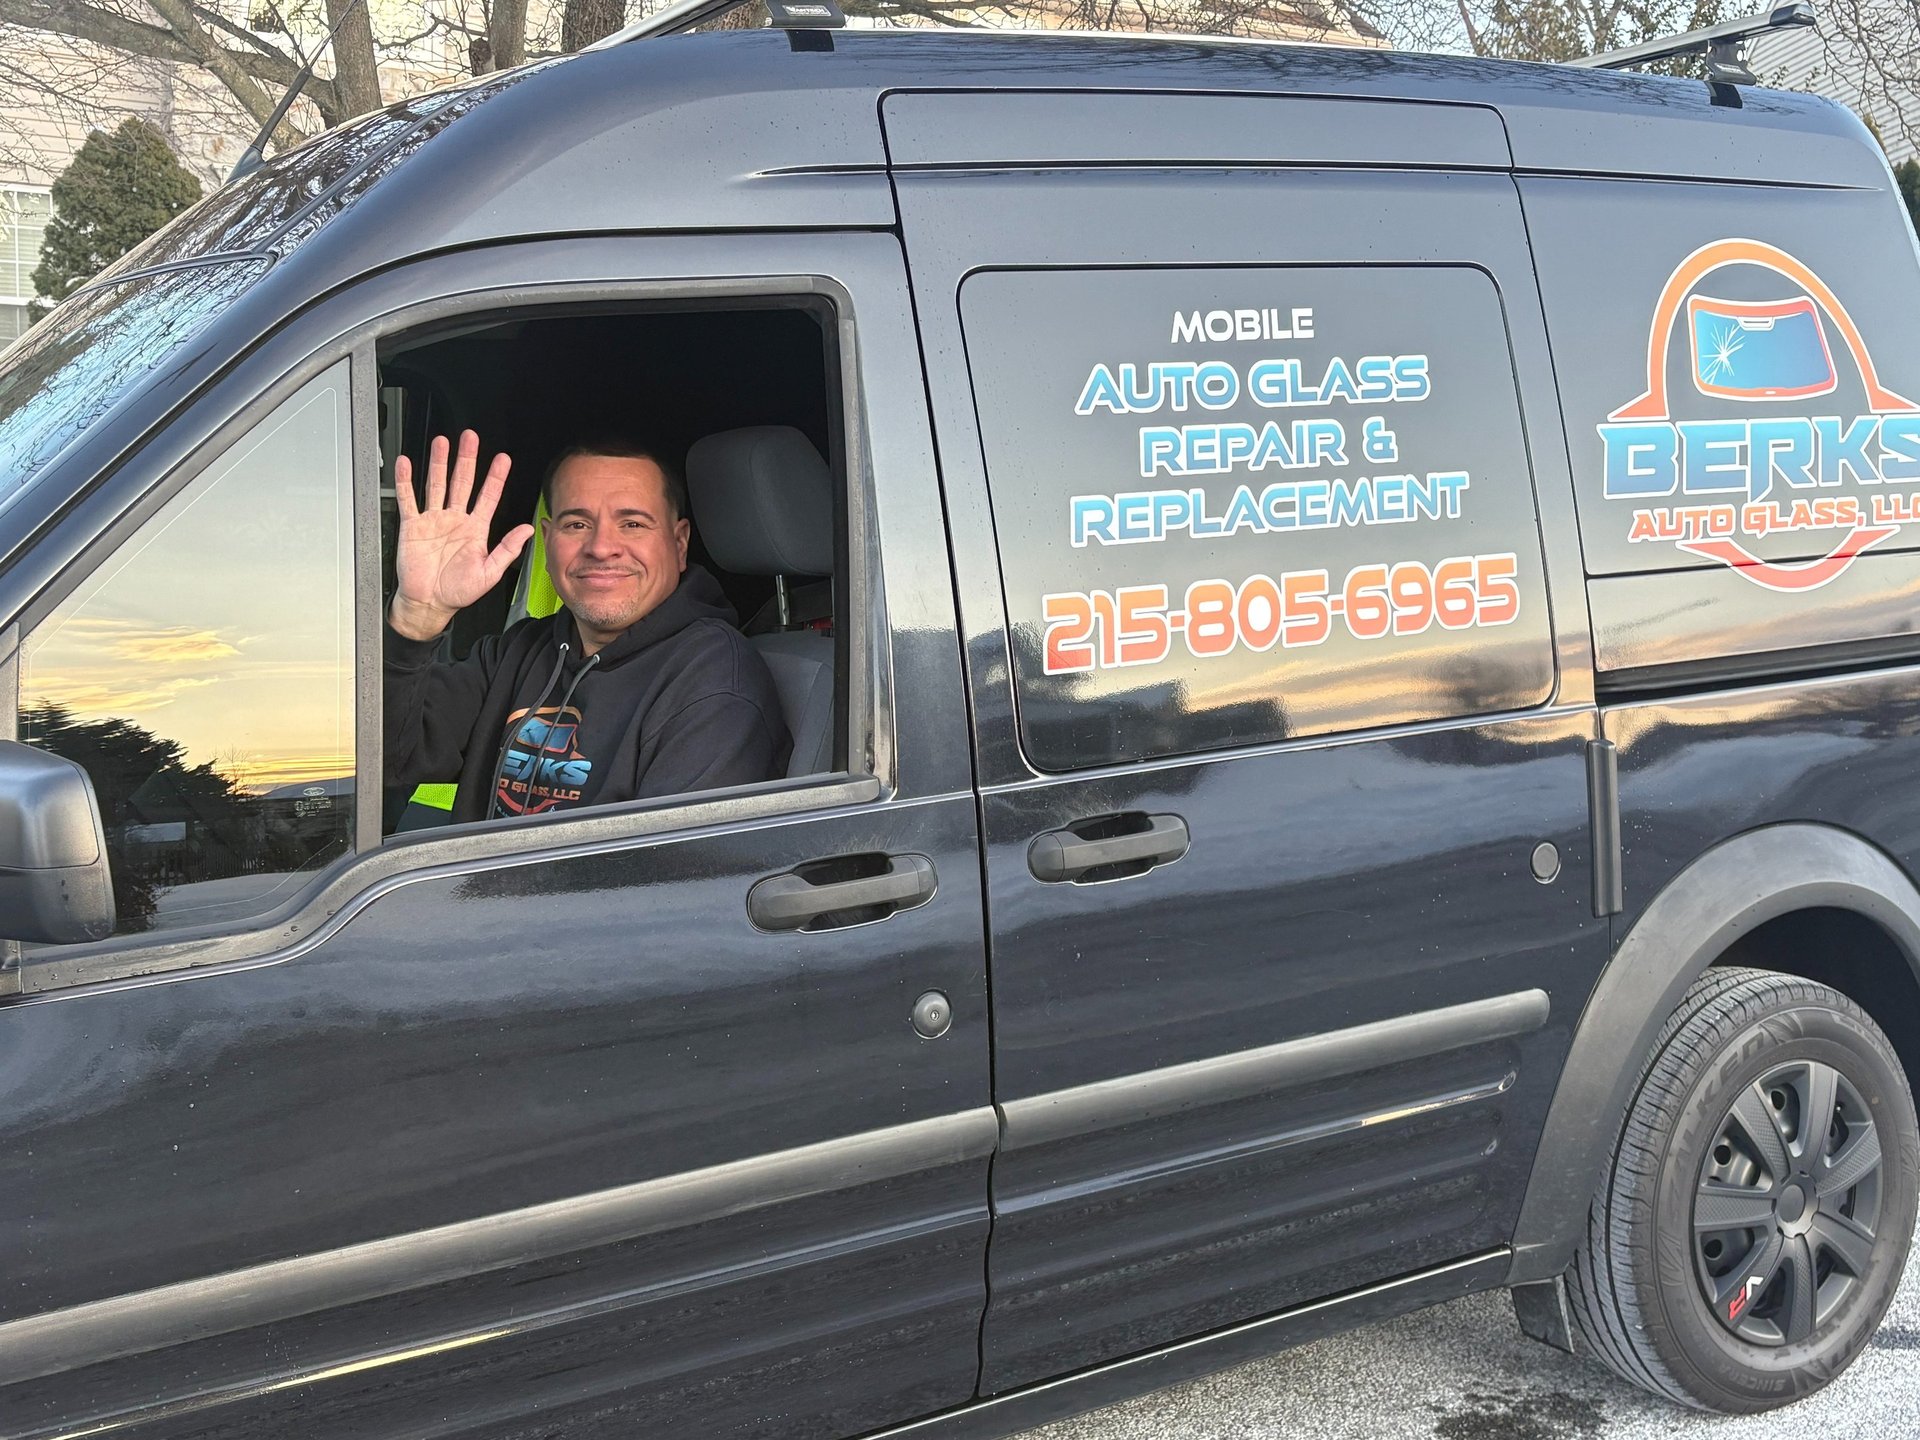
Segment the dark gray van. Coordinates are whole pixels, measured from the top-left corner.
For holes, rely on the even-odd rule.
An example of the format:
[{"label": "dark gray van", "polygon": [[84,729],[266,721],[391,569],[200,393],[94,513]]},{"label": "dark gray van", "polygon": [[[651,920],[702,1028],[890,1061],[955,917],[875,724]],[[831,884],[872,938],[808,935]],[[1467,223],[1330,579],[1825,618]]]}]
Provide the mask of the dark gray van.
[{"label": "dark gray van", "polygon": [[[999,1434],[1332,1331],[1490,1287],[1512,1287],[1523,1327],[1686,1405],[1751,1412],[1818,1389],[1860,1352],[1890,1303],[1915,1228],[1920,1007],[1920,259],[1882,157],[1842,108],[1752,86],[1323,48],[1135,38],[760,30],[617,44],[405,102],[273,160],[186,214],[0,357],[0,1102],[0,1435],[948,1437]],[[688,453],[695,540],[777,683],[793,753],[782,778],[723,790],[464,825],[383,779],[380,669],[398,509],[393,462],[464,426],[519,458],[497,525],[534,515],[541,462],[585,426],[639,418]],[[531,558],[447,637],[459,655],[539,605]]]}]

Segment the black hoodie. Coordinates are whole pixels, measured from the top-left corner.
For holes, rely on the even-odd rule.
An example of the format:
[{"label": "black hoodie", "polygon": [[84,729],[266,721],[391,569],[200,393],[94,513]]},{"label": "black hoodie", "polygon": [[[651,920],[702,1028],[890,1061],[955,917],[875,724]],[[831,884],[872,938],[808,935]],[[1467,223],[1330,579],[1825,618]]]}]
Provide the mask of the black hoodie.
[{"label": "black hoodie", "polygon": [[463,662],[436,663],[437,641],[413,641],[388,628],[385,639],[385,768],[392,787],[458,780],[453,821],[486,819],[495,775],[499,773],[497,815],[530,814],[767,780],[784,774],[791,744],[768,668],[736,627],[734,611],[705,569],[691,565],[667,599],[590,658],[584,655],[574,620],[565,609],[550,617],[524,620],[497,636],[484,637]]}]

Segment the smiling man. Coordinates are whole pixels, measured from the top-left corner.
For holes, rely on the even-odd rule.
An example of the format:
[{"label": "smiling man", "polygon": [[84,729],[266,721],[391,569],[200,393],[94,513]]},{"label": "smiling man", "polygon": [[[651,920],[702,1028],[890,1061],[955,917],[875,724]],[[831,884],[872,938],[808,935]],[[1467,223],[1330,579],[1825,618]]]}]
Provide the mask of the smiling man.
[{"label": "smiling man", "polygon": [[395,462],[400,524],[385,657],[385,754],[388,785],[459,781],[453,821],[538,813],[766,780],[784,774],[790,744],[771,675],[737,628],[734,612],[711,575],[686,561],[690,534],[684,485],[656,451],[622,438],[599,438],[567,448],[556,460],[545,483],[547,568],[564,607],[551,617],[527,619],[480,642],[463,662],[436,661],[437,642],[458,611],[480,599],[499,581],[535,533],[531,525],[516,526],[489,550],[488,534],[511,464],[498,454],[475,495],[478,437],[466,430],[455,448],[439,436],[431,444],[423,497],[416,497],[410,461]]}]

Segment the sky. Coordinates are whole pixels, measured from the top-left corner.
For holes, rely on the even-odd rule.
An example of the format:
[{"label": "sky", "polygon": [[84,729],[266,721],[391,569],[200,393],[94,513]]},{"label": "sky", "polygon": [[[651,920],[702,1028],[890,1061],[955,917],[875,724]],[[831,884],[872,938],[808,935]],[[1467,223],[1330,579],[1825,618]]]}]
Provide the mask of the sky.
[{"label": "sky", "polygon": [[149,523],[140,541],[125,546],[37,630],[22,652],[22,704],[59,703],[80,719],[119,716],[184,745],[189,766],[209,761],[225,777],[252,792],[353,773],[350,478],[344,366],[309,384]]}]

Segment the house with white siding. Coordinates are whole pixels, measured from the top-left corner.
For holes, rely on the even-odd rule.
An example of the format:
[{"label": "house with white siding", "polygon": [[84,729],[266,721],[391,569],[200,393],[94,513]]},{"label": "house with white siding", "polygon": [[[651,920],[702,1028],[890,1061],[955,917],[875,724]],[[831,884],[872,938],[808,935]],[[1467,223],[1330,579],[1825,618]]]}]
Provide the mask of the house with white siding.
[{"label": "house with white siding", "polygon": [[1894,73],[1905,72],[1902,84],[1882,85],[1863,56],[1839,36],[1805,28],[1772,32],[1749,43],[1749,63],[1765,83],[1823,95],[1840,101],[1873,122],[1893,163],[1920,156],[1920,44],[1913,32],[1912,9],[1906,11],[1904,28],[1893,29],[1906,53],[1892,58]]}]

